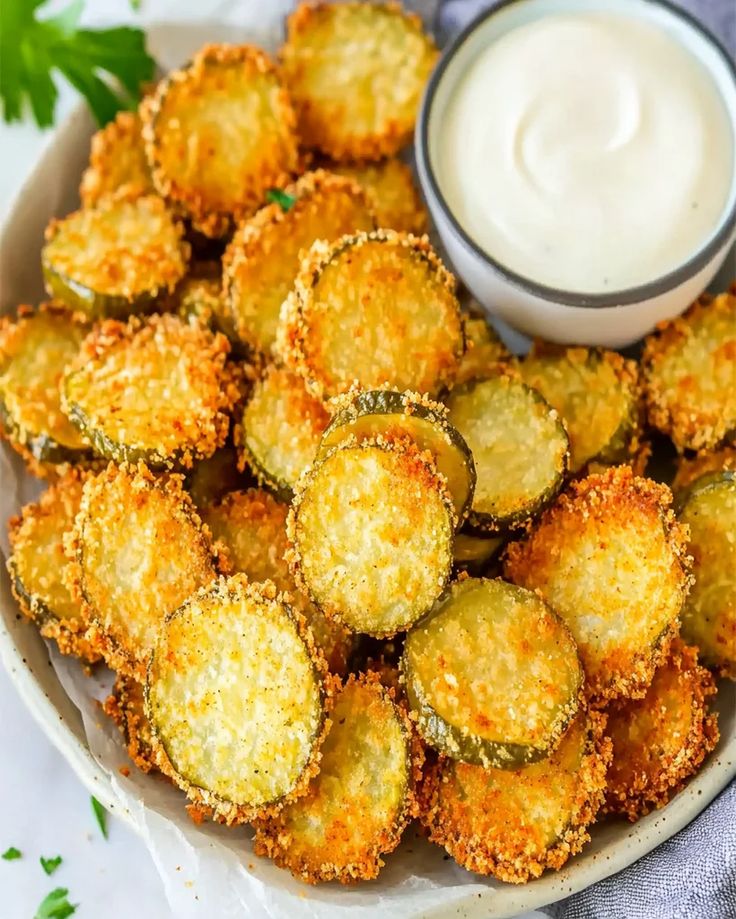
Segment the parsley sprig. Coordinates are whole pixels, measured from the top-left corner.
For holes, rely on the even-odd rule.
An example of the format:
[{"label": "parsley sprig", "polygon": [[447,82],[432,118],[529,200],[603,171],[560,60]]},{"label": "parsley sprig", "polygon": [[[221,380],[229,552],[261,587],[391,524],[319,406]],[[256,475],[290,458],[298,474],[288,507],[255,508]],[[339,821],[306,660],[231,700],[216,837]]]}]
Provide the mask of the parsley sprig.
[{"label": "parsley sprig", "polygon": [[35,121],[41,128],[52,125],[58,93],[52,75],[58,72],[86,98],[97,122],[101,125],[112,119],[119,109],[132,107],[139,98],[141,84],[153,77],[155,64],[146,51],[144,32],[135,28],[82,29],[78,25],[85,0],[74,0],[56,16],[39,17],[39,10],[48,0],[2,0],[0,7],[0,94],[5,122],[21,121],[25,99],[29,102]]},{"label": "parsley sprig", "polygon": [[66,919],[76,912],[77,906],[68,902],[68,888],[56,888],[46,896],[37,909],[34,919]]}]

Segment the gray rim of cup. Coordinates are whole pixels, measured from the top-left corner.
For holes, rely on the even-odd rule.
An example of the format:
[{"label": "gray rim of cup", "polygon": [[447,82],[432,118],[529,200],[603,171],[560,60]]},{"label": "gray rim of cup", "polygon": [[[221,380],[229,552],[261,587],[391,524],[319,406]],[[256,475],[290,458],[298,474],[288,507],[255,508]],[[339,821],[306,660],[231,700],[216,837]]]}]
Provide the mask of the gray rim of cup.
[{"label": "gray rim of cup", "polygon": [[[428,184],[429,192],[464,245],[502,276],[516,286],[540,298],[570,306],[588,308],[612,307],[643,302],[661,295],[683,283],[706,266],[726,243],[736,224],[736,200],[711,239],[681,266],[651,282],[622,290],[603,294],[589,294],[573,292],[544,285],[516,273],[497,261],[477,244],[461,225],[449,207],[440,189],[429,155],[429,121],[435,94],[447,67],[468,38],[481,24],[504,8],[527,0],[500,0],[476,15],[448,45],[429,80],[422,99],[416,130],[417,159],[420,178]],[[712,45],[725,64],[736,90],[736,65],[720,41],[699,21],[683,9],[666,0],[642,0],[651,5],[661,7],[682,21]],[[736,159],[736,136],[734,136],[734,156]]]}]

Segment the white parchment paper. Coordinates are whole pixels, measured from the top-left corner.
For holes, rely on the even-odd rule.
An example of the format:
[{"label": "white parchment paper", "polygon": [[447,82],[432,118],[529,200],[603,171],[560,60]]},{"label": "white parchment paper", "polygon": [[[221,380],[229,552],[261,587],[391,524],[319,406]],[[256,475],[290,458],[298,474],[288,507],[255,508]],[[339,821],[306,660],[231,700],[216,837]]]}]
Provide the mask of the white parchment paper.
[{"label": "white parchment paper", "polygon": [[[103,671],[87,678],[76,663],[47,648],[30,624],[19,618],[3,568],[0,592],[0,653],[33,713],[96,794],[116,811],[126,816],[141,833],[162,876],[173,914],[178,917],[311,917],[315,919],[428,916],[510,916],[561,897],[625,866],[685,824],[722,788],[734,772],[734,691],[722,695],[722,749],[690,787],[667,808],[666,815],[650,815],[633,828],[618,823],[596,828],[592,845],[561,872],[519,888],[477,878],[461,869],[410,827],[378,880],[349,889],[332,883],[314,888],[303,885],[265,859],[253,856],[251,832],[245,828],[234,830],[211,824],[195,826],[186,815],[183,795],[160,777],[143,775],[132,768],[127,778],[119,770],[129,764],[118,731],[100,712],[98,702],[109,691],[110,675]],[[39,260],[43,229],[51,216],[65,214],[76,206],[78,181],[86,160],[92,123],[82,106],[55,135],[16,202],[0,237],[0,308],[10,313],[19,302],[38,302],[43,297]],[[273,50],[281,40],[287,0],[223,0],[201,6],[194,0],[145,0],[142,19],[149,32],[151,50],[165,69],[178,65],[206,41],[249,41]],[[0,515],[3,521],[42,488],[24,472],[19,458],[3,443],[0,453]],[[0,541],[4,557],[8,550],[4,524]],[[93,6],[87,21],[96,21]]]}]

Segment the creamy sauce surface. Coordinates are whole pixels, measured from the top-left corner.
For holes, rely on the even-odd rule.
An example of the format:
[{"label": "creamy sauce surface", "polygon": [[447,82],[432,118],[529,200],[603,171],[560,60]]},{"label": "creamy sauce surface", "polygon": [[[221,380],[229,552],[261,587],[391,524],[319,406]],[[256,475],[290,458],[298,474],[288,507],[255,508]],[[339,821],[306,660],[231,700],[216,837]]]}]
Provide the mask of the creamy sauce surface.
[{"label": "creamy sauce surface", "polygon": [[482,249],[507,268],[533,281],[574,292],[609,293],[652,281],[683,264],[712,236],[728,203],[734,168],[733,131],[727,110],[712,77],[690,51],[663,30],[633,17],[614,13],[551,14],[514,29],[484,49],[460,79],[449,102],[437,147],[437,173],[442,192],[461,225]]}]

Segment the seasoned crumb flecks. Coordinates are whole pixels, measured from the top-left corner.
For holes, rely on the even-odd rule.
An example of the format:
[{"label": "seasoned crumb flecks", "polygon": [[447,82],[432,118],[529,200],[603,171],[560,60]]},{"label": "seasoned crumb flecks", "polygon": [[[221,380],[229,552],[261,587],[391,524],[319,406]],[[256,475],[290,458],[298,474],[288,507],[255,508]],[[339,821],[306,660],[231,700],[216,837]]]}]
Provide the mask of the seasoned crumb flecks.
[{"label": "seasoned crumb flecks", "polygon": [[515,583],[537,591],[567,622],[577,642],[586,674],[589,693],[598,701],[644,694],[656,667],[666,656],[669,644],[679,625],[679,616],[690,584],[686,529],[677,522],[671,507],[672,498],[668,487],[635,476],[629,467],[621,466],[576,482],[547,510],[527,540],[510,544],[506,552],[505,575]]},{"label": "seasoned crumb flecks", "polygon": [[155,757],[158,767],[184,791],[191,802],[210,810],[223,823],[234,824],[273,814],[308,790],[309,781],[319,770],[322,740],[329,729],[334,681],[303,617],[292,609],[271,582],[252,584],[240,573],[197,592],[165,620],[148,669],[146,684],[146,712],[153,729]]},{"label": "seasoned crumb flecks", "polygon": [[382,686],[378,673],[350,677],[337,696],[331,716],[332,724],[323,746],[319,773],[313,778],[306,794],[284,808],[274,817],[256,822],[255,852],[260,855],[266,855],[307,883],[336,880],[346,883],[375,878],[384,864],[382,857],[395,849],[408,822],[417,812],[414,788],[424,757],[410,721],[402,707],[394,702],[394,692]]},{"label": "seasoned crumb flecks", "polygon": [[608,772],[606,798],[606,812],[624,814],[633,822],[653,809],[663,807],[683,786],[686,780],[697,771],[705,757],[715,746],[719,738],[716,713],[709,710],[709,701],[716,691],[715,683],[709,671],[698,664],[697,650],[676,639],[667,658],[655,673],[644,698],[613,703],[607,709],[608,718],[607,731],[613,746],[613,760]]},{"label": "seasoned crumb flecks", "polygon": [[488,769],[443,758],[428,767],[420,793],[420,820],[427,829],[431,840],[443,846],[458,863],[469,870],[484,875],[492,875],[508,883],[524,883],[550,869],[558,870],[591,839],[588,830],[603,801],[607,767],[611,754],[610,741],[602,736],[606,718],[597,712],[582,713],[574,720],[552,757],[516,770]]},{"label": "seasoned crumb flecks", "polygon": [[317,397],[326,398],[338,395],[356,384],[369,390],[387,384],[399,390],[409,389],[435,394],[452,382],[465,347],[462,320],[455,292],[455,282],[425,237],[380,230],[343,237],[331,243],[316,241],[304,258],[293,289],[282,306],[276,348],[286,364],[300,374]]},{"label": "seasoned crumb flecks", "polygon": [[422,453],[411,440],[378,437],[360,442],[350,435],[307,470],[298,483],[287,521],[287,531],[292,547],[288,557],[297,583],[326,614],[354,630],[385,638],[404,630],[426,612],[441,593],[449,577],[452,564],[452,539],[456,518],[446,483],[427,453]]},{"label": "seasoned crumb flecks", "polygon": [[428,231],[428,214],[416,188],[410,167],[397,157],[390,157],[377,162],[343,163],[326,162],[325,168],[339,175],[348,177],[358,183],[365,191],[368,196],[376,217],[378,227],[421,235]]},{"label": "seasoned crumb flecks", "polygon": [[118,673],[111,694],[104,702],[103,710],[115,723],[121,732],[129,755],[134,764],[145,773],[157,770],[153,750],[153,741],[151,727],[144,710],[144,687],[137,679]]},{"label": "seasoned crumb flecks", "polygon": [[66,553],[71,563],[67,569],[67,582],[89,625],[87,637],[111,668],[142,680],[150,653],[165,615],[177,607],[198,588],[211,582],[215,576],[215,562],[209,531],[202,523],[189,496],[183,489],[181,475],[155,477],[144,465],[116,467],[112,463],[102,472],[86,479],[75,524],[65,543]]},{"label": "seasoned crumb flecks", "polygon": [[300,168],[294,111],[274,65],[262,49],[246,45],[209,44],[202,47],[188,66],[170,73],[141,107],[146,153],[156,189],[204,235],[216,237],[224,235],[234,222],[249,216],[264,202],[268,188],[283,188]]},{"label": "seasoned crumb flecks", "polygon": [[299,268],[301,255],[318,239],[332,241],[348,233],[374,230],[376,223],[367,196],[354,181],[319,170],[303,174],[295,184],[286,187],[286,193],[296,200],[286,212],[279,203],[268,204],[238,227],[225,252],[223,260],[223,286],[228,308],[240,338],[255,353],[268,358],[275,341],[281,306],[293,286]]},{"label": "seasoned crumb flecks", "polygon": [[287,38],[279,53],[285,81],[293,100],[303,143],[338,161],[377,160],[397,152],[410,141],[423,89],[437,58],[437,51],[431,39],[423,30],[418,16],[404,12],[398,3],[321,3],[302,2],[287,20]]},{"label": "seasoned crumb flecks", "polygon": [[713,297],[705,295],[695,302],[683,316],[661,324],[656,332],[646,339],[642,359],[649,420],[652,425],[670,436],[678,449],[712,449],[726,439],[736,439],[736,290]]},{"label": "seasoned crumb flecks", "polygon": [[62,407],[98,455],[120,462],[142,460],[156,468],[191,468],[196,459],[207,457],[224,444],[230,423],[229,413],[241,397],[239,374],[225,362],[230,348],[225,337],[166,313],[144,318],[131,317],[126,324],[110,319],[99,324],[85,340],[77,358],[68,366],[62,385]]},{"label": "seasoned crumb flecks", "polygon": [[121,194],[131,199],[154,191],[143,142],[141,120],[136,112],[120,111],[113,120],[95,133],[92,137],[89,164],[82,177],[80,188],[80,198],[84,207],[94,207],[102,197],[112,194]]},{"label": "seasoned crumb flecks", "polygon": [[7,564],[12,591],[23,613],[36,623],[42,636],[54,640],[62,653],[77,656],[87,663],[93,663],[100,659],[100,653],[87,638],[88,621],[80,603],[72,594],[67,584],[66,572],[69,564],[64,551],[64,537],[72,528],[81,502],[84,473],[77,469],[71,469],[45,491],[36,502],[23,507],[20,515],[11,518],[8,525],[11,551]]}]

